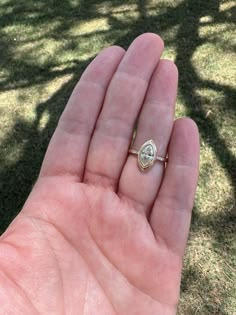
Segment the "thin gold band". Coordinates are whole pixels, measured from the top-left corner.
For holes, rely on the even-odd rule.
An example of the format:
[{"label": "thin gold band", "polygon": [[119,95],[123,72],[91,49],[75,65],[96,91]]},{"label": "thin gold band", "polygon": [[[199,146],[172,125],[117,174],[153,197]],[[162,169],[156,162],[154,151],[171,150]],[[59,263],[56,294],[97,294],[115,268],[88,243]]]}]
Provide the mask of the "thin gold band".
[{"label": "thin gold band", "polygon": [[[166,157],[156,156],[155,160],[162,162],[166,162],[164,163],[168,162],[168,157]],[[128,152],[132,154],[138,155],[139,153],[139,151],[131,148]]]},{"label": "thin gold band", "polygon": [[133,154],[137,155],[137,159],[138,165],[141,171],[145,171],[149,169],[154,165],[155,161],[159,161],[162,162],[167,163],[168,159],[167,155],[166,157],[158,156],[157,153],[157,147],[155,143],[151,138],[150,140],[146,141],[140,148],[139,150],[133,149],[135,148],[130,148],[128,152],[132,154]]}]

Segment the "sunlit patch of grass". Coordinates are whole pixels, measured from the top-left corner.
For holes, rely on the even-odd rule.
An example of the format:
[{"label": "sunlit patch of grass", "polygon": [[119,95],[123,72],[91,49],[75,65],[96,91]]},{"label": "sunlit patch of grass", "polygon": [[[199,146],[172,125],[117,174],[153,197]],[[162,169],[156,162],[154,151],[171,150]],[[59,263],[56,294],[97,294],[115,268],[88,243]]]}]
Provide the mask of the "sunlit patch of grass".
[{"label": "sunlit patch of grass", "polygon": [[222,167],[218,162],[213,150],[206,144],[202,143],[201,154],[200,171],[199,184],[197,193],[196,206],[199,212],[203,215],[215,214],[224,210],[223,205],[224,207],[225,200],[231,200],[231,205],[234,206],[234,193],[232,185],[228,178],[227,174]]},{"label": "sunlit patch of grass", "polygon": [[228,1],[223,1],[220,3],[220,7],[219,8],[220,12],[223,12],[228,10],[232,8],[235,8],[235,1],[231,1],[232,0]]},{"label": "sunlit patch of grass", "polygon": [[[131,14],[133,11],[135,14],[139,13],[138,7],[137,3],[131,3],[129,4],[122,4],[113,8],[114,7],[110,7],[110,12],[112,12],[112,14],[117,14],[121,13],[122,14],[127,14],[125,13]],[[128,17],[127,15],[126,17]]]},{"label": "sunlit patch of grass", "polygon": [[[234,302],[235,286],[235,268],[231,263],[226,260],[229,252],[235,252],[235,248],[226,245],[227,250],[222,250],[220,242],[215,240],[215,236],[209,227],[211,223],[206,220],[205,224],[201,228],[201,232],[192,232],[185,260],[185,268],[186,276],[183,277],[184,282],[182,287],[183,292],[179,309],[179,314],[234,314],[235,300]],[[236,240],[224,235],[223,237],[226,243],[236,241]],[[220,224],[215,226],[215,230],[221,228]]]},{"label": "sunlit patch of grass", "polygon": [[217,83],[231,86],[236,75],[236,66],[233,62],[236,56],[235,51],[235,44],[236,44],[234,36],[235,30],[233,23],[222,23],[218,24],[212,23],[206,23],[205,26],[203,22],[199,29],[199,36],[204,42],[195,52],[192,60],[194,65],[197,67],[199,75],[204,79],[210,79]]},{"label": "sunlit patch of grass", "polygon": [[87,34],[92,34],[90,33],[105,31],[109,31],[110,26],[109,25],[108,20],[105,16],[104,18],[100,18],[92,19],[88,21],[81,23],[82,24],[72,26],[68,32],[69,35],[76,36]]},{"label": "sunlit patch of grass", "polygon": [[[194,65],[197,67],[199,75],[204,79],[212,80],[217,83],[222,84],[226,84],[231,85],[235,77],[236,73],[236,66],[232,63],[227,61],[233,61],[236,55],[232,52],[228,52],[227,50],[219,49],[215,44],[211,43],[207,43],[199,47],[197,51],[196,51],[192,60]],[[216,73],[220,73],[222,74],[220,76],[216,76]],[[206,52],[211,52],[211,56]]]}]

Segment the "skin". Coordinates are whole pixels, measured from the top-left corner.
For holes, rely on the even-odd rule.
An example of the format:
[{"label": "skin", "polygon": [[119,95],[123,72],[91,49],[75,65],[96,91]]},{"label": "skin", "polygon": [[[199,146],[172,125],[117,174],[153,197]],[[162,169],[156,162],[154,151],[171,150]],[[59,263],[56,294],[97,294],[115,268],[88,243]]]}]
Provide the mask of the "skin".
[{"label": "skin", "polygon": [[[51,314],[112,315],[116,314],[147,315],[159,314],[166,315],[176,314],[179,295],[182,262],[188,234],[198,174],[199,144],[198,130],[194,122],[188,118],[174,119],[178,72],[173,62],[160,59],[164,46],[161,38],[155,34],[147,33],[136,38],[127,51],[115,46],[103,50],[87,68],[73,92],[51,140],[37,181],[22,210],[0,239],[0,296],[1,314]],[[135,124],[139,115],[139,122],[133,147],[138,149],[146,140],[153,139],[157,145],[158,154],[164,157],[168,149],[169,160],[165,170],[163,162],[156,162],[148,172],[141,172],[137,165],[137,156],[128,154]]]}]

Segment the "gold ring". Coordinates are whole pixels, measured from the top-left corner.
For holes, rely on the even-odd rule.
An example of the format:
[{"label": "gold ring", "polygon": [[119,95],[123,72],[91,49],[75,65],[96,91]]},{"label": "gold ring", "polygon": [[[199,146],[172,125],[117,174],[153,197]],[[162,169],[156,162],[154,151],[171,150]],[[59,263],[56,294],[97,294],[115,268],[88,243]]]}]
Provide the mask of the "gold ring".
[{"label": "gold ring", "polygon": [[143,171],[147,170],[152,167],[155,161],[158,161],[166,163],[168,161],[168,157],[162,157],[157,155],[157,148],[153,140],[148,140],[141,146],[139,150],[136,150],[132,148],[129,149],[129,153],[133,154],[138,155],[138,164],[139,168]]}]

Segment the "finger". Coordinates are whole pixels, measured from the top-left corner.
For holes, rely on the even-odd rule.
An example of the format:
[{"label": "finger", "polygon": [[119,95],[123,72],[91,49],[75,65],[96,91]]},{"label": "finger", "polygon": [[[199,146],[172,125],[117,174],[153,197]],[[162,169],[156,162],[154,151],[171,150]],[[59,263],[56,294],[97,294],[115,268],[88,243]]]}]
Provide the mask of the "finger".
[{"label": "finger", "polygon": [[158,62],[163,49],[163,43],[159,36],[152,34],[145,34],[138,37],[131,45],[119,66],[109,86],[102,111],[98,119],[90,147],[86,166],[85,170],[84,181],[92,184],[99,185],[116,189],[120,174],[127,157],[128,150],[132,136],[135,121],[140,110],[152,74]]},{"label": "finger", "polygon": [[198,130],[195,123],[191,120],[186,118],[175,121],[172,134],[168,152],[169,158],[164,178],[156,201],[153,208],[150,219],[150,223],[158,242],[166,244],[165,245],[170,249],[182,257],[185,249],[191,218],[191,212],[193,205],[197,182],[198,175],[199,153],[199,137]]},{"label": "finger", "polygon": [[61,117],[57,128],[52,138],[43,163],[40,176],[69,175],[75,176],[78,181],[82,180],[88,148],[97,117],[101,109],[106,91],[110,81],[114,73],[124,54],[124,50],[119,47],[113,46],[102,51],[92,62],[85,71],[74,90],[64,111]]},{"label": "finger", "polygon": [[[147,140],[153,139],[157,147],[157,154],[164,157],[166,154],[168,144],[172,129],[174,117],[178,78],[178,72],[175,64],[171,61],[165,60],[161,60],[158,65],[154,73],[148,89],[144,104],[141,111],[135,140],[132,147],[138,150]],[[129,155],[121,176],[119,186],[119,195],[129,200],[134,206],[137,209],[148,213],[155,199],[161,182],[164,169],[164,163],[157,161],[150,170],[144,172],[139,169],[137,161],[137,155]]]}]

